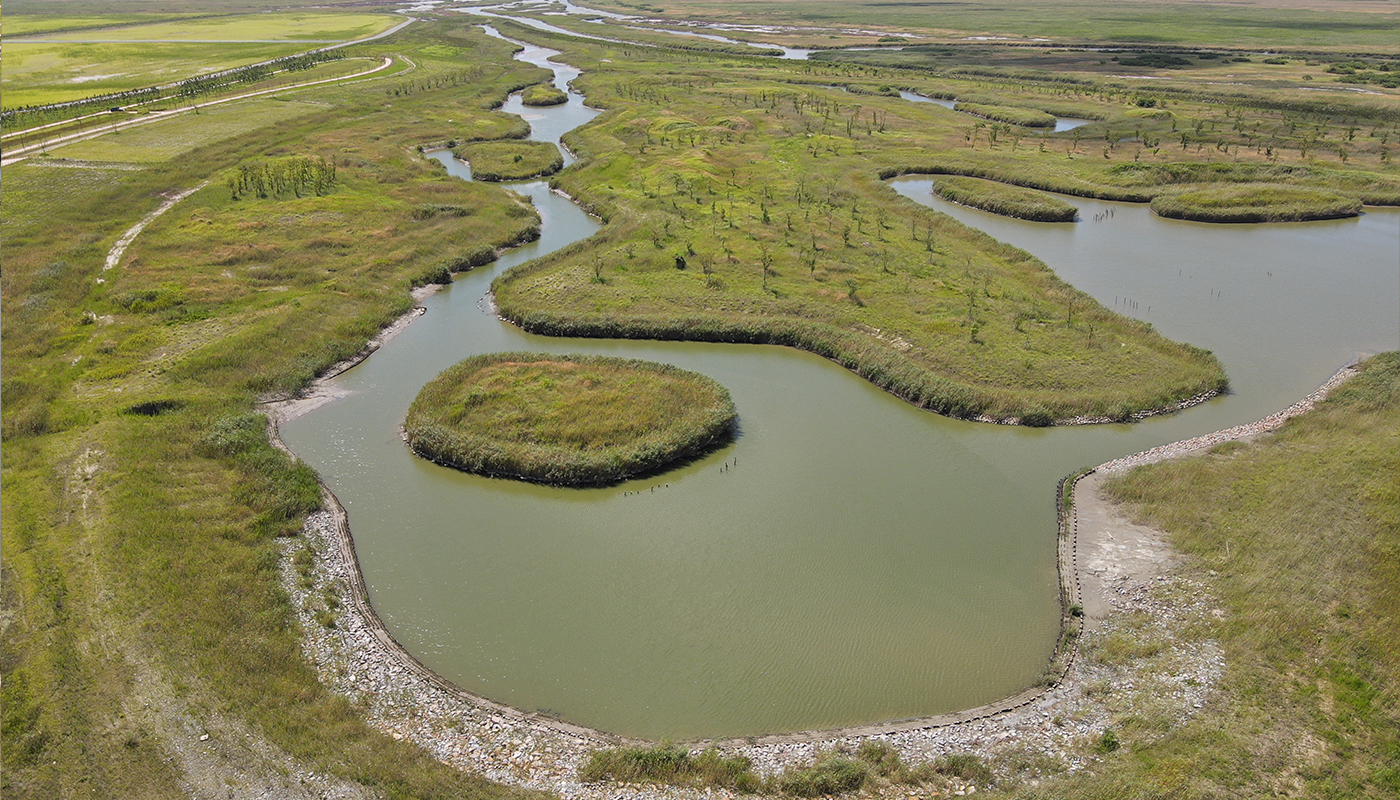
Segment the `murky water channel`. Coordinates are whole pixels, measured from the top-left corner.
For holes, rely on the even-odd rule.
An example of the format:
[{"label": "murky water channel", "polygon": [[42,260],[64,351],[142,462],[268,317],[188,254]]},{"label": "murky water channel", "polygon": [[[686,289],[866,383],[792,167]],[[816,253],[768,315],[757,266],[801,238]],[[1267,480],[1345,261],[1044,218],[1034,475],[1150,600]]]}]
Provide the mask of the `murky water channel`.
[{"label": "murky water channel", "polygon": [[[483,299],[492,278],[503,270],[591,234],[598,224],[541,181],[510,185],[533,199],[545,222],[542,237],[428,299],[428,313],[363,364],[336,380],[351,395],[282,427],[285,441],[324,476],[346,506],[373,602],[398,639],[429,665],[469,690],[527,709],[548,709],[572,721],[623,734],[678,739],[828,727],[950,711],[1007,696],[1037,678],[1052,648],[1058,617],[1053,489],[1058,478],[1079,466],[1261,416],[1300,398],[1356,353],[1400,347],[1400,213],[1379,211],[1357,220],[1290,226],[1207,226],[1155,219],[1144,208],[1078,200],[1086,220],[1111,207],[1107,220],[1055,226],[1018,222],[943,203],[914,178],[895,189],[1040,255],[1067,280],[1112,306],[1115,296],[1132,297],[1163,333],[1219,352],[1238,393],[1185,413],[1132,426],[1029,430],[952,421],[912,408],[819,357],[777,347],[547,338],[528,335],[490,315]],[[609,354],[663,361],[710,375],[730,389],[741,416],[742,435],[731,447],[661,478],[593,491],[556,489],[465,475],[412,457],[397,429],[417,390],[442,369],[469,355],[509,349]],[[572,92],[568,104],[543,110],[507,105],[531,121],[537,139],[550,140],[594,115]],[[532,47],[519,57],[541,65],[552,51]],[[448,154],[434,156],[464,175]],[[560,70],[557,86],[577,74]]]}]

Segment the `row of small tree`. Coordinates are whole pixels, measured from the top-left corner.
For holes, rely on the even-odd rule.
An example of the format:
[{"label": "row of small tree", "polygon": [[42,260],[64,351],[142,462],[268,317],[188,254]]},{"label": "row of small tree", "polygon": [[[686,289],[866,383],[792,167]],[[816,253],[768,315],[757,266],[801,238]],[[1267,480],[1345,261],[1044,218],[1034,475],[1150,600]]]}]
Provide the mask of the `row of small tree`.
[{"label": "row of small tree", "polygon": [[337,181],[336,165],[332,159],[295,156],[266,162],[258,162],[240,165],[235,174],[229,176],[227,184],[234,201],[248,197],[281,199],[291,195],[297,197],[309,195],[323,196],[330,192]]}]

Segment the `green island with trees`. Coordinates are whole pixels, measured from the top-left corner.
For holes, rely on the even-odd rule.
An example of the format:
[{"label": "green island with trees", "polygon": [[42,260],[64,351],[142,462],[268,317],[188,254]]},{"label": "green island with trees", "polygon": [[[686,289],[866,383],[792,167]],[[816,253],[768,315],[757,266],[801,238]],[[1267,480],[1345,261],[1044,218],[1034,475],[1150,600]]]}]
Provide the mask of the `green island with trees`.
[{"label": "green island with trees", "polygon": [[425,386],[409,408],[404,425],[406,442],[419,456],[470,472],[561,485],[606,485],[658,470],[729,441],[738,415],[726,389],[707,377],[664,364],[629,359],[524,353],[501,353],[473,357],[454,365]]},{"label": "green island with trees", "polygon": [[[303,797],[308,774],[369,796],[524,800],[549,796],[455,768],[371,723],[364,705],[332,690],[307,658],[285,582],[294,542],[325,502],[316,472],[279,447],[262,409],[302,393],[414,308],[413,293],[540,236],[540,214],[508,189],[449,177],[423,150],[482,146],[480,176],[503,153],[502,180],[549,173],[553,157],[523,141],[530,126],[498,108],[515,91],[536,103],[561,101],[548,72],[511,59],[514,49],[456,10],[415,10],[412,25],[371,40],[404,20],[356,8],[319,10],[311,21],[264,0],[207,0],[178,15],[155,3],[15,0],[4,70],[3,301],[3,519],[0,790],[8,797],[178,797],[261,786]],[[943,176],[970,204],[1007,214],[1044,192],[1152,204],[1157,214],[1209,221],[1322,219],[1400,202],[1397,24],[1393,14],[1276,2],[1125,7],[1092,2],[1029,4],[1015,14],[981,0],[930,11],[925,3],[676,0],[659,6],[603,0],[589,7],[648,16],[646,32],[603,20],[558,19],[559,26],[622,40],[578,39],[500,20],[505,35],[558,49],[584,73],[574,85],[604,115],[565,139],[580,161],[551,180],[606,223],[598,235],[503,274],[494,287],[500,312],[527,330],[550,334],[784,344],[809,350],[916,404],[951,416],[1047,425],[1082,418],[1122,420],[1225,389],[1228,377],[1212,354],[1167,338],[1072,287],[1030,254],[898,197],[886,180],[899,175]],[[1349,385],[1274,436],[1128,472],[1105,490],[1138,521],[1160,527],[1197,585],[1219,602],[1219,619],[1181,635],[1223,654],[1217,698],[1189,721],[1122,711],[1103,735],[1077,745],[1074,771],[1031,752],[999,760],[958,753],[913,765],[870,742],[784,773],[758,775],[743,759],[674,747],[606,748],[583,760],[584,780],[667,783],[796,796],[901,791],[957,778],[997,797],[1393,797],[1400,789],[1400,497],[1396,491],[1400,381],[1393,352],[1373,357]],[[1106,637],[1082,655],[1096,665],[1151,659],[1157,651],[1124,634]],[[138,43],[196,18],[217,42]],[[694,20],[723,23],[734,44],[664,33]],[[119,26],[128,43],[23,43],[19,34],[111,39]],[[966,113],[902,100],[899,91],[960,100]],[[1070,132],[1044,127],[1056,115],[1092,120]],[[808,60],[778,59],[769,44],[813,50]],[[361,41],[319,56],[320,40]]]}]

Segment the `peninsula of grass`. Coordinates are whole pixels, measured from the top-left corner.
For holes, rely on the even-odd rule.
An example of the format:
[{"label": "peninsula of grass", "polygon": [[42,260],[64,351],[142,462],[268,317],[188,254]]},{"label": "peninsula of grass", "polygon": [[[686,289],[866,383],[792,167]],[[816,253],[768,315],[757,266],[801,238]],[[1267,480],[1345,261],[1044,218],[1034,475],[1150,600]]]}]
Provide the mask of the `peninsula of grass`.
[{"label": "peninsula of grass", "polygon": [[458,363],[427,384],[410,407],[405,423],[407,443],[419,456],[469,472],[558,485],[598,485],[614,483],[702,453],[731,438],[737,416],[727,390],[710,378],[665,364],[616,358],[513,352],[476,356]]},{"label": "peninsula of grass", "polygon": [[1229,223],[1286,222],[1343,218],[1361,214],[1362,204],[1358,199],[1315,188],[1272,184],[1245,184],[1207,188],[1175,194],[1164,194],[1154,198],[1151,204],[1152,211],[1162,217],[1205,222]]},{"label": "peninsula of grass", "polygon": [[1005,216],[1042,222],[1073,222],[1078,214],[1078,208],[1055,197],[1035,190],[1011,186],[997,182],[973,178],[947,176],[938,178],[933,183],[933,193],[949,201]]},{"label": "peninsula of grass", "polygon": [[458,158],[470,163],[473,179],[492,182],[515,180],[551,175],[563,168],[562,154],[554,144],[524,140],[502,140],[469,143],[458,147],[452,152]]},{"label": "peninsula of grass", "polygon": [[526,88],[522,93],[522,104],[537,107],[559,105],[567,101],[567,94],[551,84],[539,84]]},{"label": "peninsula of grass", "polygon": [[990,120],[1029,128],[1054,128],[1057,118],[1046,112],[1032,109],[967,102],[956,102],[954,110]]}]

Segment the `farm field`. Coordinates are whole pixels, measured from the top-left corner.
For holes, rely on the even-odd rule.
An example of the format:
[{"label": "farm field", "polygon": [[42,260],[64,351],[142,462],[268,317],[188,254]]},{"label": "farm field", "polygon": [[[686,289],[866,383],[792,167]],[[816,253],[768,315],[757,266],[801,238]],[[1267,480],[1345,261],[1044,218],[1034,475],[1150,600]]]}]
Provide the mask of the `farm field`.
[{"label": "farm field", "polygon": [[[552,172],[548,185],[598,217],[599,233],[503,274],[474,314],[551,335],[788,344],[814,352],[908,401],[951,416],[1024,423],[1122,420],[1228,386],[1222,361],[1067,283],[1036,257],[898,194],[888,178],[944,175],[962,201],[1072,231],[1081,199],[1229,209],[1271,204],[1301,218],[1318,209],[1378,214],[1400,204],[1400,89],[1383,83],[1400,65],[1400,15],[1360,2],[1050,4],[871,2],[596,2],[598,8],[681,22],[699,19],[793,29],[724,29],[734,39],[818,48],[904,37],[911,49],[817,53],[808,61],[752,56],[745,47],[644,32],[619,45],[494,23],[507,36],[561,51],[598,118],[566,135],[567,161],[499,106],[513,93],[549,81],[468,15],[436,10],[394,36],[345,50],[348,58],[296,73],[297,82],[356,71],[392,55],[395,68],[366,79],[231,103],[65,146],[11,165],[0,193],[4,475],[0,618],[1,790],[6,797],[362,796],[542,800],[576,784],[525,783],[534,767],[464,772],[388,730],[376,710],[408,698],[331,691],[369,673],[313,666],[298,619],[339,637],[349,620],[336,581],[313,556],[303,525],[324,503],[315,472],[270,441],[263,410],[367,352],[365,345],[442,283],[540,235],[548,217],[514,188],[451,178],[432,157],[453,150],[505,178]],[[1180,644],[1222,656],[1212,699],[1188,720],[1132,699],[1110,676],[1087,684],[1108,720],[1058,754],[1007,747],[911,762],[875,745],[813,754],[813,766],[754,774],[745,760],[645,750],[600,752],[584,800],[616,795],[607,775],[627,775],[670,799],[669,783],[734,787],[794,797],[841,793],[871,797],[944,788],[952,776],[995,798],[1392,797],[1400,790],[1396,497],[1397,355],[1377,355],[1348,386],[1274,435],[1127,473],[1105,489],[1124,514],[1161,529],[1180,560],[1172,575],[1220,613],[1164,636],[1156,618],[1128,614],[1082,653],[1099,677],[1136,669],[1181,690],[1166,653]],[[247,14],[258,2],[210,1],[207,10],[240,16],[174,20],[141,13],[160,5],[72,0],[63,16],[11,15],[10,36],[50,32],[89,43],[10,43],[1,78],[7,108],[147,86],[380,32],[400,19],[355,8]],[[501,763],[541,746],[505,724],[478,744]],[[535,15],[583,34],[628,36],[625,26]],[[151,211],[180,196],[122,251],[113,246]],[[1121,64],[1172,47],[1188,65]],[[579,517],[599,513],[600,497],[557,502]],[[456,735],[447,717],[390,722]],[[1002,480],[1001,444],[973,454]],[[831,495],[870,502],[856,480]],[[976,452],[981,437],[958,427],[959,448]],[[1026,441],[1083,430],[1014,431]],[[116,34],[167,43],[99,44]],[[902,561],[870,540],[871,560]],[[976,116],[932,101],[997,112]],[[1081,47],[1132,45],[1109,55]]]},{"label": "farm field", "polygon": [[[932,5],[916,0],[849,2],[842,0],[765,0],[736,4],[702,0],[682,0],[665,3],[625,3],[614,0],[598,0],[589,7],[665,20],[694,19],[740,25],[796,27],[794,46],[822,46],[822,38],[839,43],[843,28],[874,29],[878,34],[905,33],[946,41],[988,38],[1023,43],[1050,41],[1107,44],[1184,44],[1237,47],[1353,49],[1361,47],[1382,52],[1397,52],[1396,32],[1400,32],[1400,15],[1367,2],[1323,3],[1262,2],[1241,4],[1189,3],[1126,3],[1107,8],[1095,3],[1042,0],[1009,4],[995,0]],[[814,37],[800,29],[813,27],[831,28]],[[738,38],[753,37],[740,30]]]},{"label": "farm field", "polygon": [[[289,55],[326,44],[378,34],[403,20],[387,15],[350,15],[341,23],[337,14],[261,14],[242,17],[185,20],[63,34],[61,42],[7,39],[8,51],[0,73],[5,109],[62,102],[153,86]],[[54,19],[37,18],[55,24]],[[93,18],[80,18],[84,24]]]}]

